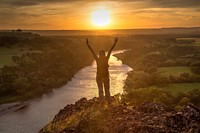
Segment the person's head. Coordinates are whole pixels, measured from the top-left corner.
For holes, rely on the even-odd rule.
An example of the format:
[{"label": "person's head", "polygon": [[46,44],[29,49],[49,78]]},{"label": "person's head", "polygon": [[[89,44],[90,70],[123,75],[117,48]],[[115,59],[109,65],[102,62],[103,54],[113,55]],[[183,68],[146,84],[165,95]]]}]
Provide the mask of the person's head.
[{"label": "person's head", "polygon": [[105,57],[105,51],[104,50],[100,50],[99,53],[99,57]]}]

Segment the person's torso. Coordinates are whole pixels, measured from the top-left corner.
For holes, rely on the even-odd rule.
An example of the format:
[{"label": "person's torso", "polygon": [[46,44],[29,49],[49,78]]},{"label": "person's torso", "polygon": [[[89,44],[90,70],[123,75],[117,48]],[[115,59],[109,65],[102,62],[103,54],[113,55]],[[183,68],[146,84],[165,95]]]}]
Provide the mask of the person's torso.
[{"label": "person's torso", "polygon": [[108,57],[100,57],[102,58],[98,58],[97,63],[97,76],[101,78],[108,77],[109,75],[108,67],[109,69],[108,61]]}]

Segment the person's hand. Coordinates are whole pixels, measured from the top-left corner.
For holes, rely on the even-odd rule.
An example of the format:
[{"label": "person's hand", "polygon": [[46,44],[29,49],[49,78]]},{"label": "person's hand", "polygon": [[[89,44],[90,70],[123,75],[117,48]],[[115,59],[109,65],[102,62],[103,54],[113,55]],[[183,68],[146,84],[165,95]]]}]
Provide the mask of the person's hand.
[{"label": "person's hand", "polygon": [[117,36],[114,40],[115,44],[116,43],[118,42],[118,38]]},{"label": "person's hand", "polygon": [[87,37],[86,42],[86,44],[89,45],[89,41]]}]

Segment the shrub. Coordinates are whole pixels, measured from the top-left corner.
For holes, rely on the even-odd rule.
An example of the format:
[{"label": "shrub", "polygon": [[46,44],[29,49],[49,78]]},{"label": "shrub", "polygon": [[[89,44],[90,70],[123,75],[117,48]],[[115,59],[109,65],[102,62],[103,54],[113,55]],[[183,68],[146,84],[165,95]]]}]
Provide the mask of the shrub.
[{"label": "shrub", "polygon": [[171,105],[173,101],[173,97],[170,92],[162,90],[163,89],[151,88],[142,88],[138,89],[133,89],[125,94],[124,95],[122,98],[124,101],[131,103],[129,104],[138,105],[139,105],[143,103],[145,101],[153,102],[157,102],[167,105]]},{"label": "shrub", "polygon": [[190,101],[190,99],[186,97],[183,97],[179,102],[180,105],[182,106],[187,105]]},{"label": "shrub", "polygon": [[191,71],[195,74],[196,74],[200,75],[200,67],[193,66],[192,68],[191,66]]},{"label": "shrub", "polygon": [[151,67],[148,69],[148,73],[151,74],[157,71],[157,68],[155,67]]},{"label": "shrub", "polygon": [[176,111],[177,109],[177,111],[181,110],[182,107],[179,105],[178,105],[174,107]]},{"label": "shrub", "polygon": [[200,90],[198,89],[194,89],[188,92],[183,93],[183,92],[178,93],[174,98],[174,102],[176,105],[179,104],[182,106],[188,103],[189,102],[190,102],[196,105],[200,105]]},{"label": "shrub", "polygon": [[193,104],[194,103],[196,105],[200,105],[200,89],[194,89],[190,91],[186,94],[190,97],[189,98]]}]

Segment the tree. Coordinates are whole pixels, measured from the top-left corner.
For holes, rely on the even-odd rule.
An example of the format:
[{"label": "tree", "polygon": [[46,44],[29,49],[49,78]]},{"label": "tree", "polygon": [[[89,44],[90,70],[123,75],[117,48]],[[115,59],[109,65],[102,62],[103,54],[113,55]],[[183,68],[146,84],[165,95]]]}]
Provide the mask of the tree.
[{"label": "tree", "polygon": [[15,31],[19,32],[22,32],[22,29],[18,29]]}]

